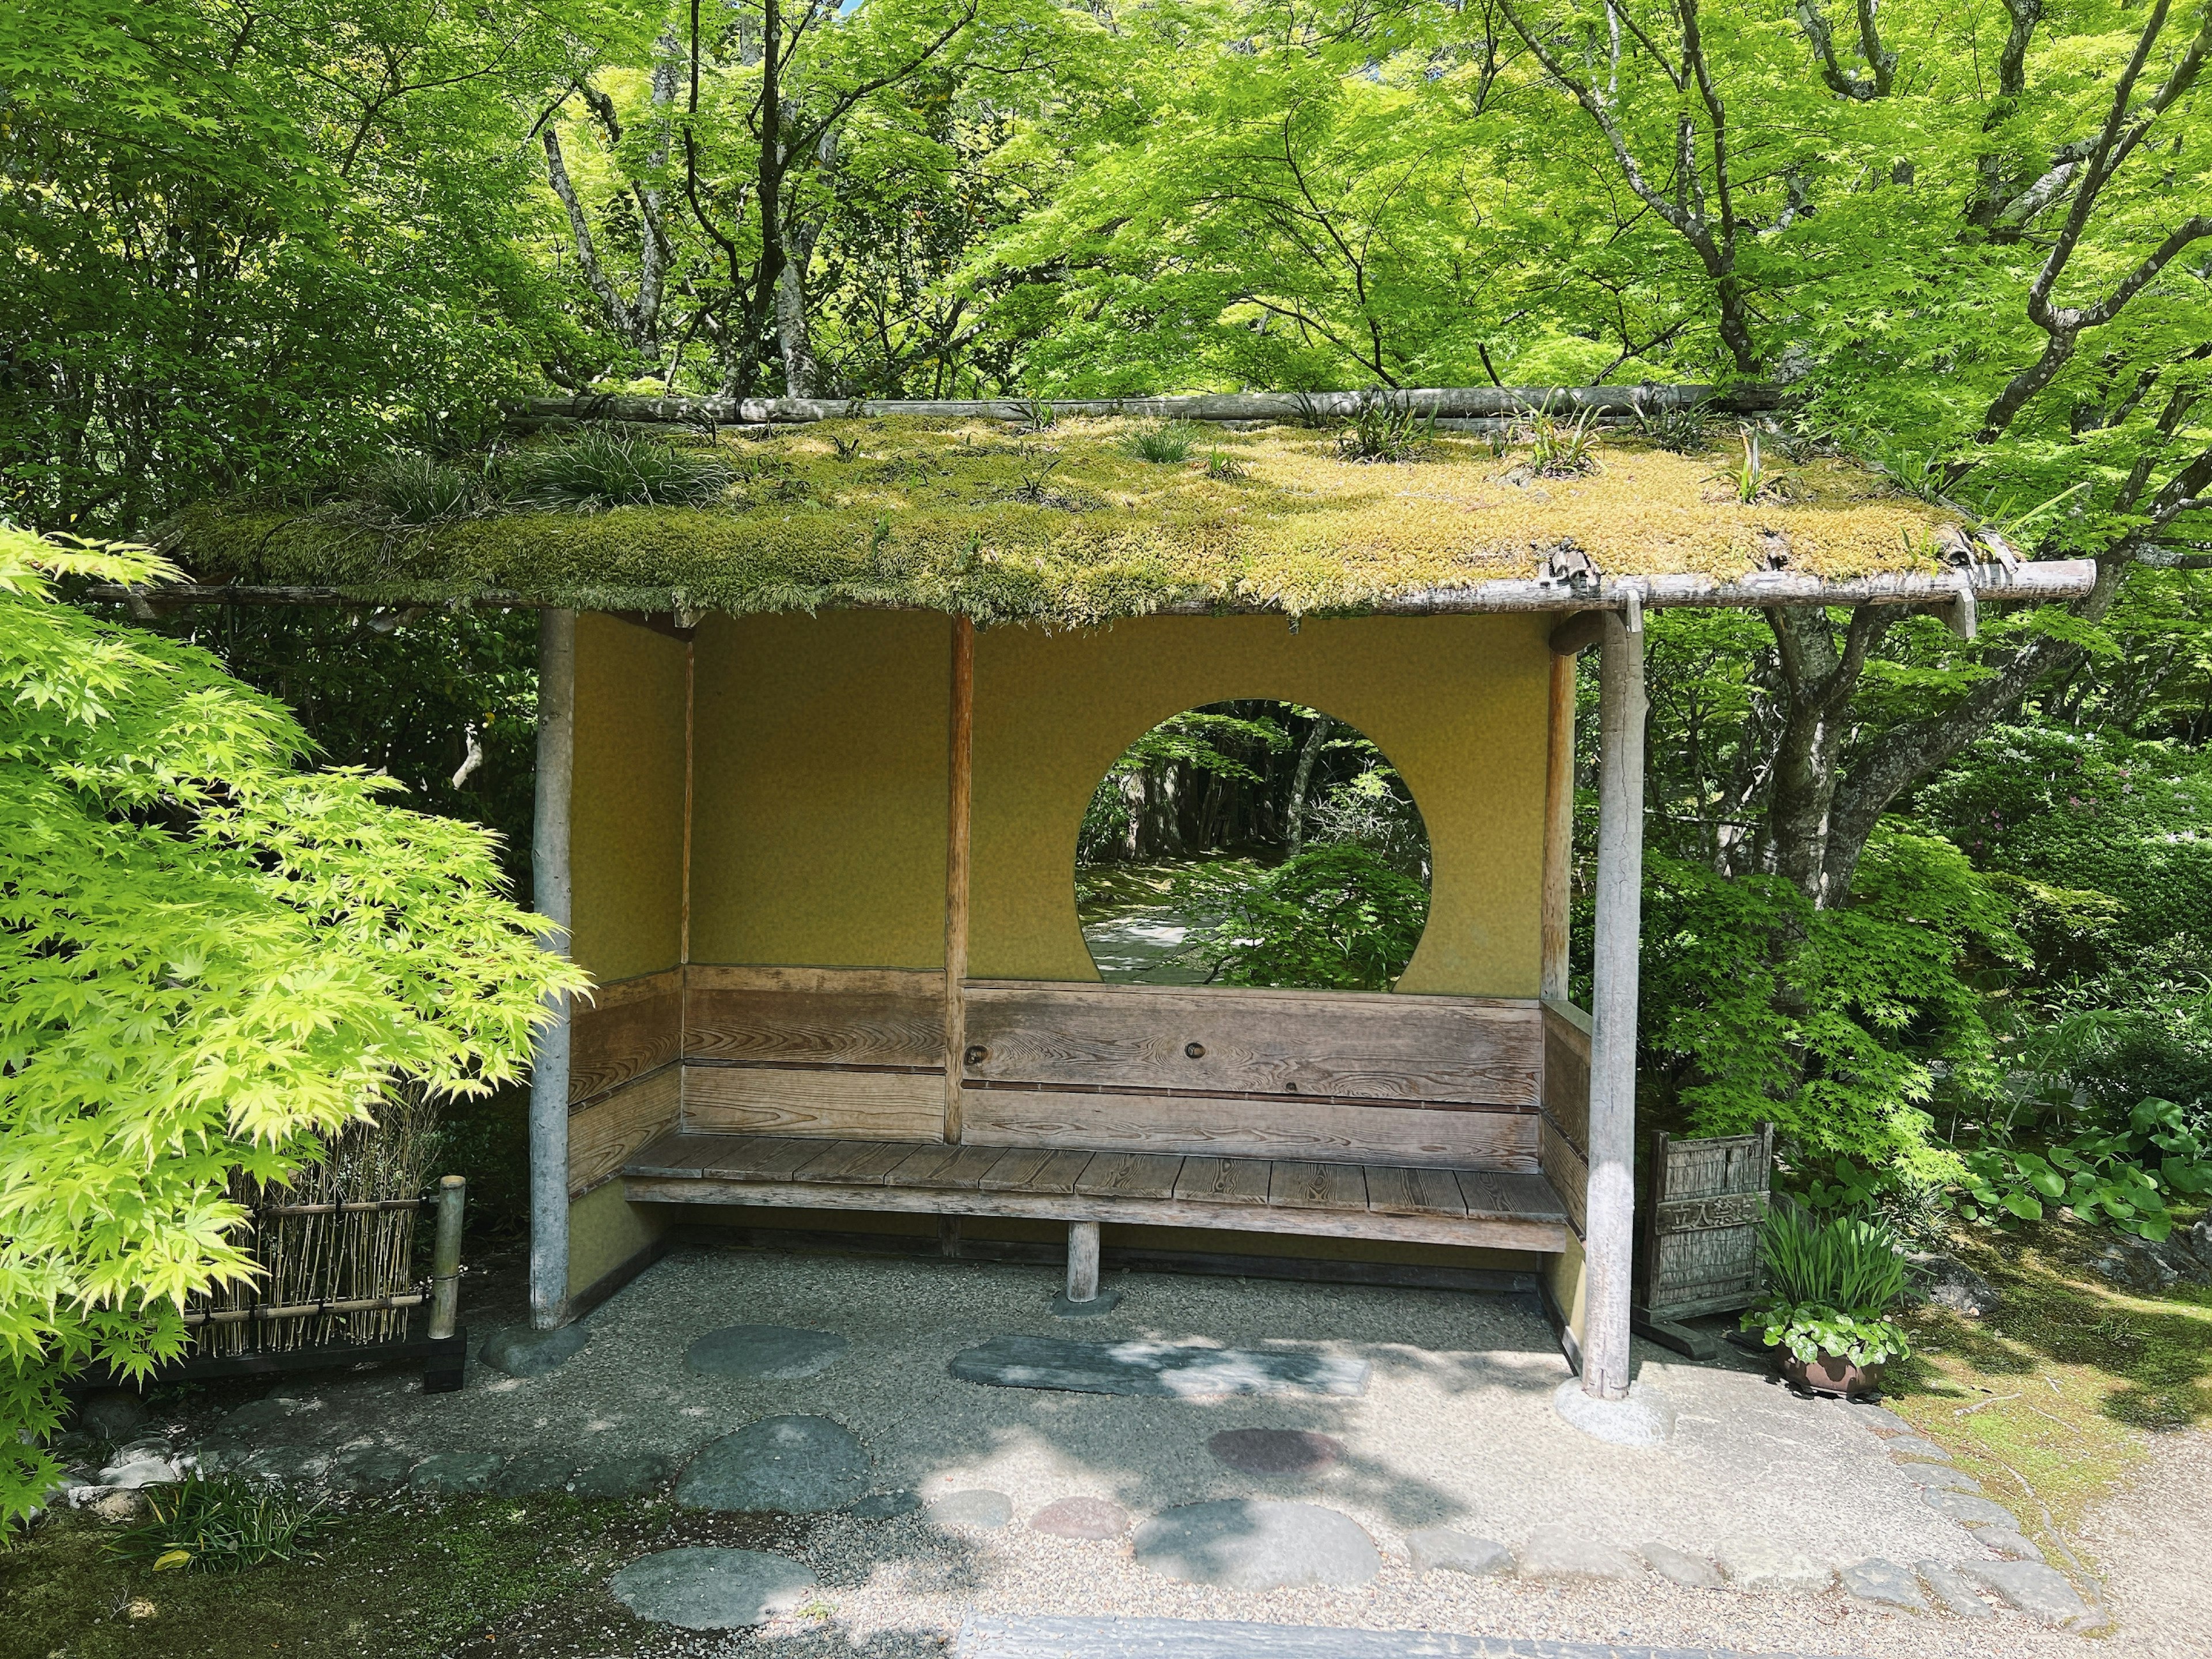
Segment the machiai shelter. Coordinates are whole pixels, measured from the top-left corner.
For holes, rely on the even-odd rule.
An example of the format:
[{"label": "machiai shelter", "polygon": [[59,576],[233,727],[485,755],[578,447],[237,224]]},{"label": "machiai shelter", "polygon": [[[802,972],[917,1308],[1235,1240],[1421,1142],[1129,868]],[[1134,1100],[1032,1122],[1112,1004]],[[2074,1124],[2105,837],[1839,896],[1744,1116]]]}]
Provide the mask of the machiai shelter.
[{"label": "machiai shelter", "polygon": [[[536,899],[599,984],[544,1042],[532,1085],[533,1313],[551,1326],[624,1279],[678,1222],[934,1231],[944,1218],[998,1239],[1066,1240],[1069,1302],[1096,1296],[1101,1242],[1534,1273],[1591,1395],[1618,1399],[1628,1387],[1645,615],[1662,605],[1909,605],[1935,607],[1970,632],[1979,604],[2078,595],[2094,574],[2085,563],[2020,563],[2002,541],[1837,458],[1807,458],[1751,499],[1705,458],[1609,434],[1589,471],[1549,475],[1510,420],[1543,393],[1413,392],[1404,405],[1443,420],[1393,459],[1363,460],[1313,421],[1330,400],[1257,396],[1060,405],[1050,419],[1016,404],[541,404],[548,444],[581,421],[693,422],[687,441],[724,469],[714,500],[585,512],[530,505],[409,529],[322,513],[209,512],[185,525],[179,548],[198,582],[170,599],[537,605],[542,617]],[[1133,738],[1182,711],[1234,698],[1285,699],[1354,724],[1387,752],[1426,821],[1433,865],[1426,932],[1389,994],[1102,983],[1079,927],[1073,871],[1078,827],[1097,781]],[[1577,652],[1601,657],[1593,1007],[1569,1001],[1568,927]],[[1144,460],[1128,434],[1166,416],[1213,422],[1186,461]],[[1567,400],[1599,416],[1626,413],[1627,392],[1598,388]]]}]

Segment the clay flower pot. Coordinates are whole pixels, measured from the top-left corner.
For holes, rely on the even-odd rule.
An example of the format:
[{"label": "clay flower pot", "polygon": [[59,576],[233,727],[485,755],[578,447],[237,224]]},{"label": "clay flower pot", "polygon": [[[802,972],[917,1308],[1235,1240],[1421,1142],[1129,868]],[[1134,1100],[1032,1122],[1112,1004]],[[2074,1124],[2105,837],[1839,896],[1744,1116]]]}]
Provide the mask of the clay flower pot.
[{"label": "clay flower pot", "polygon": [[1856,1398],[1879,1393],[1883,1368],[1880,1364],[1861,1366],[1844,1358],[1822,1355],[1809,1364],[1799,1360],[1784,1347],[1774,1351],[1778,1371],[1786,1382],[1811,1393],[1832,1397]]}]

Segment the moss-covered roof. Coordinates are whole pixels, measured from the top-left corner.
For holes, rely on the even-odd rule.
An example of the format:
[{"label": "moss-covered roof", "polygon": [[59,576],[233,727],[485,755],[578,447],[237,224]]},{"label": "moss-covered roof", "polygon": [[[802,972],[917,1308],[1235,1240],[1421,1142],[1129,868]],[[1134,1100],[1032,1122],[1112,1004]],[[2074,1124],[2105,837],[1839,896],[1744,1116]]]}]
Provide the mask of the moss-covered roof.
[{"label": "moss-covered roof", "polygon": [[587,608],[748,611],[907,605],[1004,619],[1081,623],[1194,604],[1273,608],[1292,614],[1383,607],[1402,596],[1540,575],[1559,549],[1578,549],[1604,577],[1693,574],[1725,581],[1775,568],[1832,579],[1941,570],[1934,534],[1956,517],[1901,495],[1865,467],[1830,457],[1774,466],[1782,483],[1755,505],[1736,499],[1730,449],[1689,457],[1608,434],[1588,477],[1540,477],[1526,447],[1495,453],[1486,437],[1438,434],[1409,463],[1340,459],[1334,434],[1287,427],[1201,432],[1185,462],[1147,462],[1126,447],[1142,422],[1079,418],[1032,434],[991,421],[886,417],[818,422],[757,436],[696,437],[733,471],[733,481],[708,505],[560,510],[507,506],[419,528],[380,521],[373,507],[201,509],[176,524],[170,550],[203,581],[326,586],[379,603],[503,597]]}]

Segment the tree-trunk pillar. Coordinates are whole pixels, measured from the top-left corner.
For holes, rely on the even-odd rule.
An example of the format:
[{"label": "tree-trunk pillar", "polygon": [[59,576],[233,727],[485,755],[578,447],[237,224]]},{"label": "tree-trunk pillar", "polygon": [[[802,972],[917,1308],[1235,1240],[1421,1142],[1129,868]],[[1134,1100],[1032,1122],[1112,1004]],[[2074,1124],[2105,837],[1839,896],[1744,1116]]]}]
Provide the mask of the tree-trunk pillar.
[{"label": "tree-trunk pillar", "polygon": [[[569,999],[563,994],[548,998],[554,1018],[537,1038],[529,1106],[531,1232],[529,1282],[532,1325],[541,1330],[555,1328],[567,1318],[568,1288],[568,1106],[571,1035]],[[561,930],[542,936],[544,949],[565,954],[572,915],[569,834],[573,769],[575,612],[549,607],[540,612],[538,704],[538,744],[532,852],[533,908]]]},{"label": "tree-trunk pillar", "polygon": [[1585,1246],[1587,1270],[1582,1381],[1585,1393],[1604,1401],[1624,1398],[1629,1387],[1631,1282],[1633,1236],[1633,1158],[1644,793],[1644,640],[1640,613],[1632,602],[1627,614],[1607,613],[1601,635],[1599,842],[1597,854]]}]

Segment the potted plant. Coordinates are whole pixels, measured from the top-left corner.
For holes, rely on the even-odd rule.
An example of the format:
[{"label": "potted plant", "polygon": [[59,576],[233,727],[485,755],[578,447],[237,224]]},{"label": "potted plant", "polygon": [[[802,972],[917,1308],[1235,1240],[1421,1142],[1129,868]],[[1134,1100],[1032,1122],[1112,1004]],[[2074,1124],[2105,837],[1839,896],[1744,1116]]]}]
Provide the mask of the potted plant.
[{"label": "potted plant", "polygon": [[1850,1216],[1816,1221],[1794,1205],[1780,1202],[1770,1211],[1761,1232],[1760,1254],[1767,1283],[1763,1302],[1743,1316],[1742,1324],[1773,1352],[1783,1378],[1803,1389],[1833,1396],[1853,1397],[1878,1391],[1883,1364],[1910,1355],[1909,1339],[1888,1316],[1905,1295],[1905,1266],[1893,1234],[1884,1224]]}]

